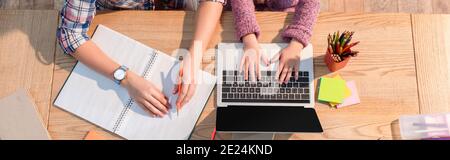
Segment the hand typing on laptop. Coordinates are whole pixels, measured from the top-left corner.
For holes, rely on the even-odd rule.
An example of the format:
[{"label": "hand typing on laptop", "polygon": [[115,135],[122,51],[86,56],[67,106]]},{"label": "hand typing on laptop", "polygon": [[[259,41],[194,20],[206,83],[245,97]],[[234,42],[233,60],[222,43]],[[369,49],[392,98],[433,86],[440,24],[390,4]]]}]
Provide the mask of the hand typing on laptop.
[{"label": "hand typing on laptop", "polygon": [[[218,106],[235,105],[268,105],[286,103],[283,105],[293,105],[304,106],[305,102],[308,106],[312,106],[312,89],[314,85],[313,80],[313,59],[312,61],[313,49],[311,44],[301,50],[301,63],[297,62],[300,53],[292,54],[290,50],[298,49],[290,47],[288,43],[277,43],[259,44],[259,46],[267,57],[273,57],[273,61],[278,62],[281,58],[287,66],[298,65],[299,71],[296,73],[291,72],[289,78],[287,78],[289,72],[284,75],[287,80],[279,84],[279,77],[283,75],[281,71],[275,72],[285,68],[277,67],[280,65],[260,66],[260,78],[256,81],[245,80],[243,73],[239,72],[239,65],[245,55],[243,52],[245,44],[239,43],[221,43],[218,47],[217,69],[218,77],[222,77],[218,79],[218,88],[219,99]],[[292,66],[292,70],[296,69]],[[282,57],[277,55],[284,55]]]},{"label": "hand typing on laptop", "polygon": [[[299,65],[301,58],[300,59],[300,54],[304,47],[301,43],[293,39],[289,45],[278,53],[274,55],[270,61],[271,64],[278,62],[278,67],[276,74],[276,79],[277,77],[279,83],[283,83],[287,84],[291,77],[291,76],[295,76],[295,80],[298,80],[299,74]],[[292,75],[292,74],[294,70],[294,75]]]},{"label": "hand typing on laptop", "polygon": [[[266,54],[261,54],[261,51],[255,35],[256,34],[249,34],[243,37],[244,49],[244,54],[241,61],[240,68],[240,72],[244,71],[244,79],[253,81],[260,80],[261,76],[260,65],[260,60],[262,60],[265,65],[273,64],[279,62],[277,67],[277,71],[275,76],[279,83],[283,83],[287,84],[291,77],[294,76],[296,81],[299,76],[299,64],[301,59],[300,54],[304,47],[301,43],[293,39],[289,45],[278,53],[273,56],[269,63],[265,55]],[[247,77],[250,75],[250,78]]]},{"label": "hand typing on laptop", "polygon": [[[314,82],[313,47],[310,43],[303,49],[295,44],[283,43],[262,43],[257,45],[267,57],[273,57],[272,63],[279,61],[280,65],[260,66],[261,73],[259,78],[256,82],[244,80],[244,75],[238,71],[240,62],[245,55],[242,51],[246,48],[245,43],[221,43],[218,45],[216,74],[217,76],[217,102],[216,125],[217,131],[244,132],[323,132],[314,109]],[[292,72],[283,74],[283,70],[292,70]],[[297,73],[292,73],[295,69],[301,69]],[[283,83],[279,83],[279,80],[283,80]],[[299,61],[301,53],[301,63]]]},{"label": "hand typing on laptop", "polygon": [[[244,71],[244,79],[253,81],[260,80],[261,76],[260,65],[260,60],[262,60],[265,65],[269,65],[269,63],[267,57],[265,57],[265,54],[262,54],[256,37],[254,34],[249,34],[243,37],[244,47],[244,54],[241,61],[240,68],[240,72]],[[249,77],[250,74],[250,79]]]}]

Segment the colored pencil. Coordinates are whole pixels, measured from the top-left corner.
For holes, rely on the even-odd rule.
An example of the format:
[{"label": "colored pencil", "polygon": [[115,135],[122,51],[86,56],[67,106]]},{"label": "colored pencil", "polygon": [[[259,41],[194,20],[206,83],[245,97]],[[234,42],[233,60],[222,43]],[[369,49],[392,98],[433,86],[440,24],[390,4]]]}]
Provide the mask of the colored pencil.
[{"label": "colored pencil", "polygon": [[341,62],[343,61],[350,56],[353,57],[357,56],[359,52],[357,51],[351,50],[351,48],[359,44],[361,42],[357,42],[351,43],[351,41],[355,32],[353,31],[349,31],[345,30],[341,34],[340,31],[335,32],[332,34],[328,34],[327,41],[328,43],[327,50],[331,55],[332,59],[336,62]]}]

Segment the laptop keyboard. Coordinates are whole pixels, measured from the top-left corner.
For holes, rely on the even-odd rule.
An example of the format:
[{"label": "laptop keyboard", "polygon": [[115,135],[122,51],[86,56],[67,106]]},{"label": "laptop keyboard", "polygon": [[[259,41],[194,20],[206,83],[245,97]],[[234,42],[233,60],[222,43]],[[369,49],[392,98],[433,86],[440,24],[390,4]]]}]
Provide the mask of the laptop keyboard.
[{"label": "laptop keyboard", "polygon": [[261,71],[261,79],[255,82],[249,81],[244,80],[244,75],[236,71],[223,71],[222,96],[222,102],[257,103],[310,103],[309,84],[309,72],[305,71],[300,71],[298,80],[295,80],[294,73],[287,84],[280,84],[275,78],[276,71]]}]

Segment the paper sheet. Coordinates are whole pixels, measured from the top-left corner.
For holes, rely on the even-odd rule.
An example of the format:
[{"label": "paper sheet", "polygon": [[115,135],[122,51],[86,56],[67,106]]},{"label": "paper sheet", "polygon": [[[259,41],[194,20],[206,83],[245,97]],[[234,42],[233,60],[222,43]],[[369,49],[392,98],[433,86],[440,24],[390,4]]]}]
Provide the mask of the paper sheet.
[{"label": "paper sheet", "polygon": [[345,98],[343,102],[342,103],[337,105],[337,106],[335,107],[340,108],[352,105],[359,104],[360,102],[360,100],[356,85],[355,81],[349,81],[345,83],[348,89],[349,88],[351,92],[351,95],[349,97]]}]

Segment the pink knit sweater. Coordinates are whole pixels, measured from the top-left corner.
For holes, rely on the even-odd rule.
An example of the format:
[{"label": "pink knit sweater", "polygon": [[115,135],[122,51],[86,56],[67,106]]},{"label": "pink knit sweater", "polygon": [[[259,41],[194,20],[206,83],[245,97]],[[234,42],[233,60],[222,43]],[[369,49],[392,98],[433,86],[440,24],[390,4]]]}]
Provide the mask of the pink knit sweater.
[{"label": "pink knit sweater", "polygon": [[[316,21],[319,12],[320,6],[319,0],[265,0],[265,5],[266,3],[268,9],[275,11],[295,12],[294,18],[291,24],[283,31],[282,36],[284,40],[289,41],[293,38],[301,43],[305,46],[309,43],[312,33],[313,26]],[[258,38],[260,30],[255,17],[255,6],[252,0],[230,0],[232,9],[234,16],[234,20],[236,32],[238,38],[242,39],[242,37],[248,34],[255,33]]]}]

